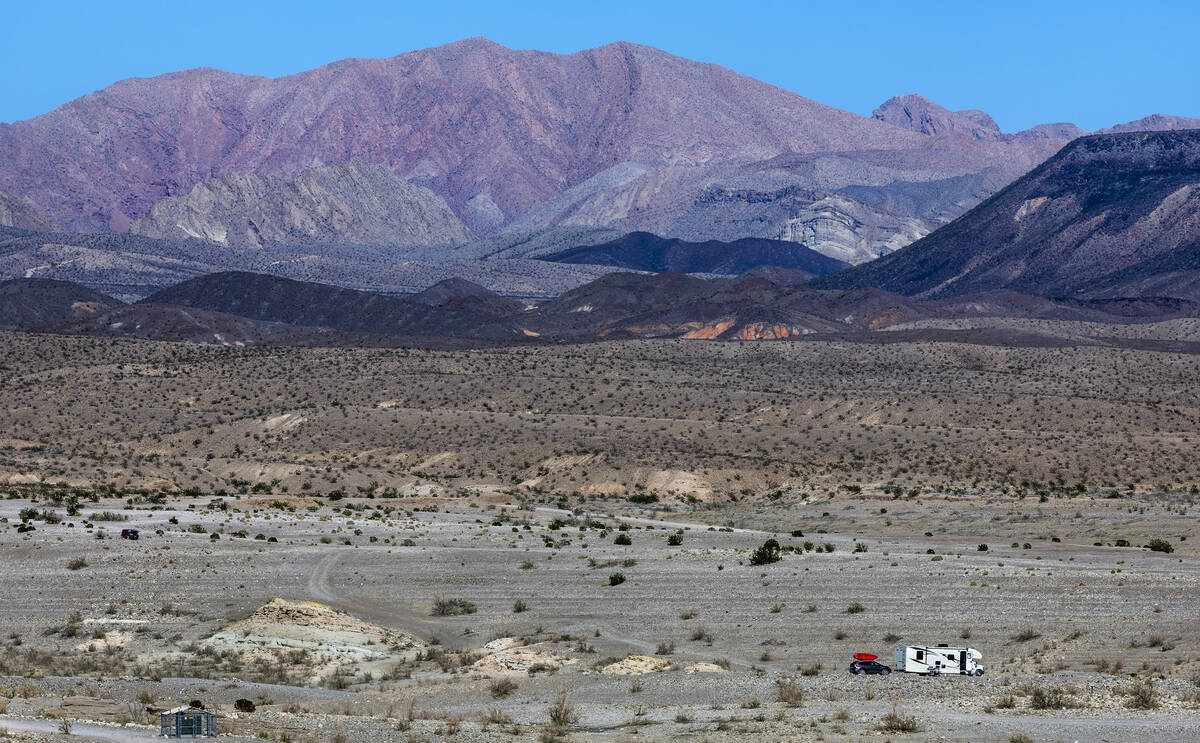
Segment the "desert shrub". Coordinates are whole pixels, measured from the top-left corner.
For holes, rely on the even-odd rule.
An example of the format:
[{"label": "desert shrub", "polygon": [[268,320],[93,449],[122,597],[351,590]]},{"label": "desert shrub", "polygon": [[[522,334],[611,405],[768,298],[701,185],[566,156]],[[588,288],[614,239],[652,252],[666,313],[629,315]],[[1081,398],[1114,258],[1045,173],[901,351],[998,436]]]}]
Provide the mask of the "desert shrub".
[{"label": "desert shrub", "polygon": [[676,647],[674,642],[662,642],[658,644],[655,653],[658,655],[670,655],[674,654]]},{"label": "desert shrub", "polygon": [[626,581],[626,577],[623,573],[619,572],[615,572],[610,574],[608,578],[610,586],[614,586],[622,584]]},{"label": "desert shrub", "polygon": [[856,602],[853,602],[846,608],[845,613],[848,614],[855,614],[862,613],[866,611],[866,607],[860,603]]},{"label": "desert shrub", "polygon": [[488,691],[491,696],[496,699],[503,699],[515,692],[519,685],[513,680],[506,678],[492,680],[488,685]]},{"label": "desert shrub", "polygon": [[1024,733],[1015,733],[1008,738],[1008,743],[1034,743],[1034,739]]},{"label": "desert shrub", "polygon": [[480,717],[481,723],[484,728],[490,725],[495,725],[504,727],[513,725],[514,721],[509,715],[500,709],[493,707],[482,713]]},{"label": "desert shrub", "polygon": [[915,718],[911,716],[901,713],[897,707],[893,707],[893,709],[881,718],[877,728],[886,732],[918,732],[920,728]]},{"label": "desert shrub", "polygon": [[1168,554],[1174,552],[1173,548],[1167,540],[1160,538],[1156,538],[1149,541],[1145,546],[1152,551],[1160,552]]},{"label": "desert shrub", "polygon": [[256,705],[252,700],[244,698],[239,698],[233,703],[236,711],[246,713],[254,712],[256,709]]},{"label": "desert shrub", "polygon": [[1026,642],[1041,637],[1040,633],[1032,627],[1026,627],[1013,635],[1011,639],[1015,642]]},{"label": "desert shrub", "polygon": [[819,675],[822,669],[822,664],[818,663],[806,667],[801,670],[801,674],[806,677],[815,677]]},{"label": "desert shrub", "polygon": [[861,542],[855,544],[853,552],[856,553],[864,553],[868,552],[868,548],[866,544]]},{"label": "desert shrub", "polygon": [[797,682],[782,679],[777,681],[777,700],[789,706],[797,707],[802,705],[804,698],[804,693],[802,688]]},{"label": "desert shrub", "polygon": [[981,552],[985,552],[989,550],[989,548],[987,544],[980,543],[977,548],[977,551]]},{"label": "desert shrub", "polygon": [[1146,682],[1134,685],[1125,690],[1129,698],[1127,705],[1130,709],[1141,710],[1146,710],[1157,709],[1160,705],[1160,701],[1156,690],[1151,682],[1148,679]]},{"label": "desert shrub", "polygon": [[1061,687],[1035,687],[1029,691],[1030,707],[1037,710],[1060,710],[1072,707],[1072,703],[1065,689]]},{"label": "desert shrub", "polygon": [[779,543],[774,539],[768,539],[758,548],[751,555],[749,561],[750,565],[761,565],[774,563],[780,561],[781,557],[781,549]]},{"label": "desert shrub", "polygon": [[668,545],[673,546],[680,546],[683,542],[683,535],[679,533],[672,533],[666,540]]},{"label": "desert shrub", "polygon": [[621,533],[616,536],[613,543],[617,545],[622,545],[627,546],[632,544],[631,538],[627,534]]},{"label": "desert shrub", "polygon": [[454,616],[472,614],[476,612],[477,608],[475,604],[462,598],[450,598],[436,597],[434,603],[431,613],[434,616]]},{"label": "desert shrub", "polygon": [[79,570],[88,566],[86,559],[82,557],[78,557],[72,559],[66,563],[66,567],[70,570]]},{"label": "desert shrub", "polygon": [[702,641],[711,644],[713,640],[713,635],[702,624],[693,628],[689,638],[693,641]]},{"label": "desert shrub", "polygon": [[512,610],[513,610],[513,613],[522,613],[528,610],[527,604],[522,600],[519,599],[514,602]]},{"label": "desert shrub", "polygon": [[559,730],[566,728],[573,724],[577,719],[577,714],[573,705],[569,703],[565,690],[560,690],[555,700],[547,710],[547,714],[552,727]]}]

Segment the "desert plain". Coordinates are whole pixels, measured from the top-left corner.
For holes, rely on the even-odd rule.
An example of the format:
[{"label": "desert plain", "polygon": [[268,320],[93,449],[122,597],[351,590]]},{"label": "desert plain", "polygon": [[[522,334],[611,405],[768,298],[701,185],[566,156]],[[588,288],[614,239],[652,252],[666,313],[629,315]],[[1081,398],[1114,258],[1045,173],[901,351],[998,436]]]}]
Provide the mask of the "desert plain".
[{"label": "desert plain", "polygon": [[[156,736],[158,711],[194,701],[218,713],[222,738],[285,741],[1083,741],[1200,741],[1200,617],[1197,426],[1200,409],[1200,326],[1193,319],[1138,326],[1001,320],[964,325],[922,324],[869,334],[778,343],[718,343],[654,340],[467,350],[228,347],[6,333],[0,346],[0,543],[5,601],[0,607],[0,726],[19,739],[142,740]],[[871,652],[890,665],[894,645],[936,643],[976,647],[987,670],[983,677],[855,676],[847,671],[854,652]],[[778,543],[778,560],[753,565],[768,539]]]}]

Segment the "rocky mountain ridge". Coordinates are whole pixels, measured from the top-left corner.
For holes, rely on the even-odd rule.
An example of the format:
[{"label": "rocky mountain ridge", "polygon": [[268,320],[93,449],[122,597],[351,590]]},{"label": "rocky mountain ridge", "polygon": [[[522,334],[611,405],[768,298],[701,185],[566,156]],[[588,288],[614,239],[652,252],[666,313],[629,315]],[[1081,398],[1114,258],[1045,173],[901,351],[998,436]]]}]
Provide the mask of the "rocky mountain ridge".
[{"label": "rocky mountain ridge", "polygon": [[1046,162],[955,221],[911,245],[870,264],[816,282],[819,286],[844,288],[874,286],[920,298],[946,297],[1004,289],[1050,297],[1122,298],[1149,297],[1200,299],[1200,129],[1094,135],[1077,139]]}]

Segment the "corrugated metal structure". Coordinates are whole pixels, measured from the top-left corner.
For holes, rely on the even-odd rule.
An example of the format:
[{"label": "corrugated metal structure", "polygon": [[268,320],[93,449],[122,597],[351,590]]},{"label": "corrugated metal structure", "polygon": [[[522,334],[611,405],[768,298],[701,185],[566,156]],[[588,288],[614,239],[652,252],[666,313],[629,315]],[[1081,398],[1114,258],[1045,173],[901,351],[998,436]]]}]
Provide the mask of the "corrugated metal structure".
[{"label": "corrugated metal structure", "polygon": [[204,738],[217,736],[217,714],[188,706],[181,706],[160,714],[160,734],[165,737],[178,738]]}]

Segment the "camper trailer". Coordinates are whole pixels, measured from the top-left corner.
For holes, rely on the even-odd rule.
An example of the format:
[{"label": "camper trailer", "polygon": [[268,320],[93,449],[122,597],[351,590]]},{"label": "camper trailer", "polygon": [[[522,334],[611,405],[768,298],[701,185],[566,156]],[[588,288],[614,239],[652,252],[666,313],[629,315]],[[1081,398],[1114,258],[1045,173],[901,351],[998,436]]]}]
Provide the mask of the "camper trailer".
[{"label": "camper trailer", "polygon": [[954,647],[943,644],[933,645],[919,645],[896,646],[894,670],[929,675],[951,674],[979,676],[984,675],[984,667],[978,663],[982,656],[979,651],[968,647]]}]

